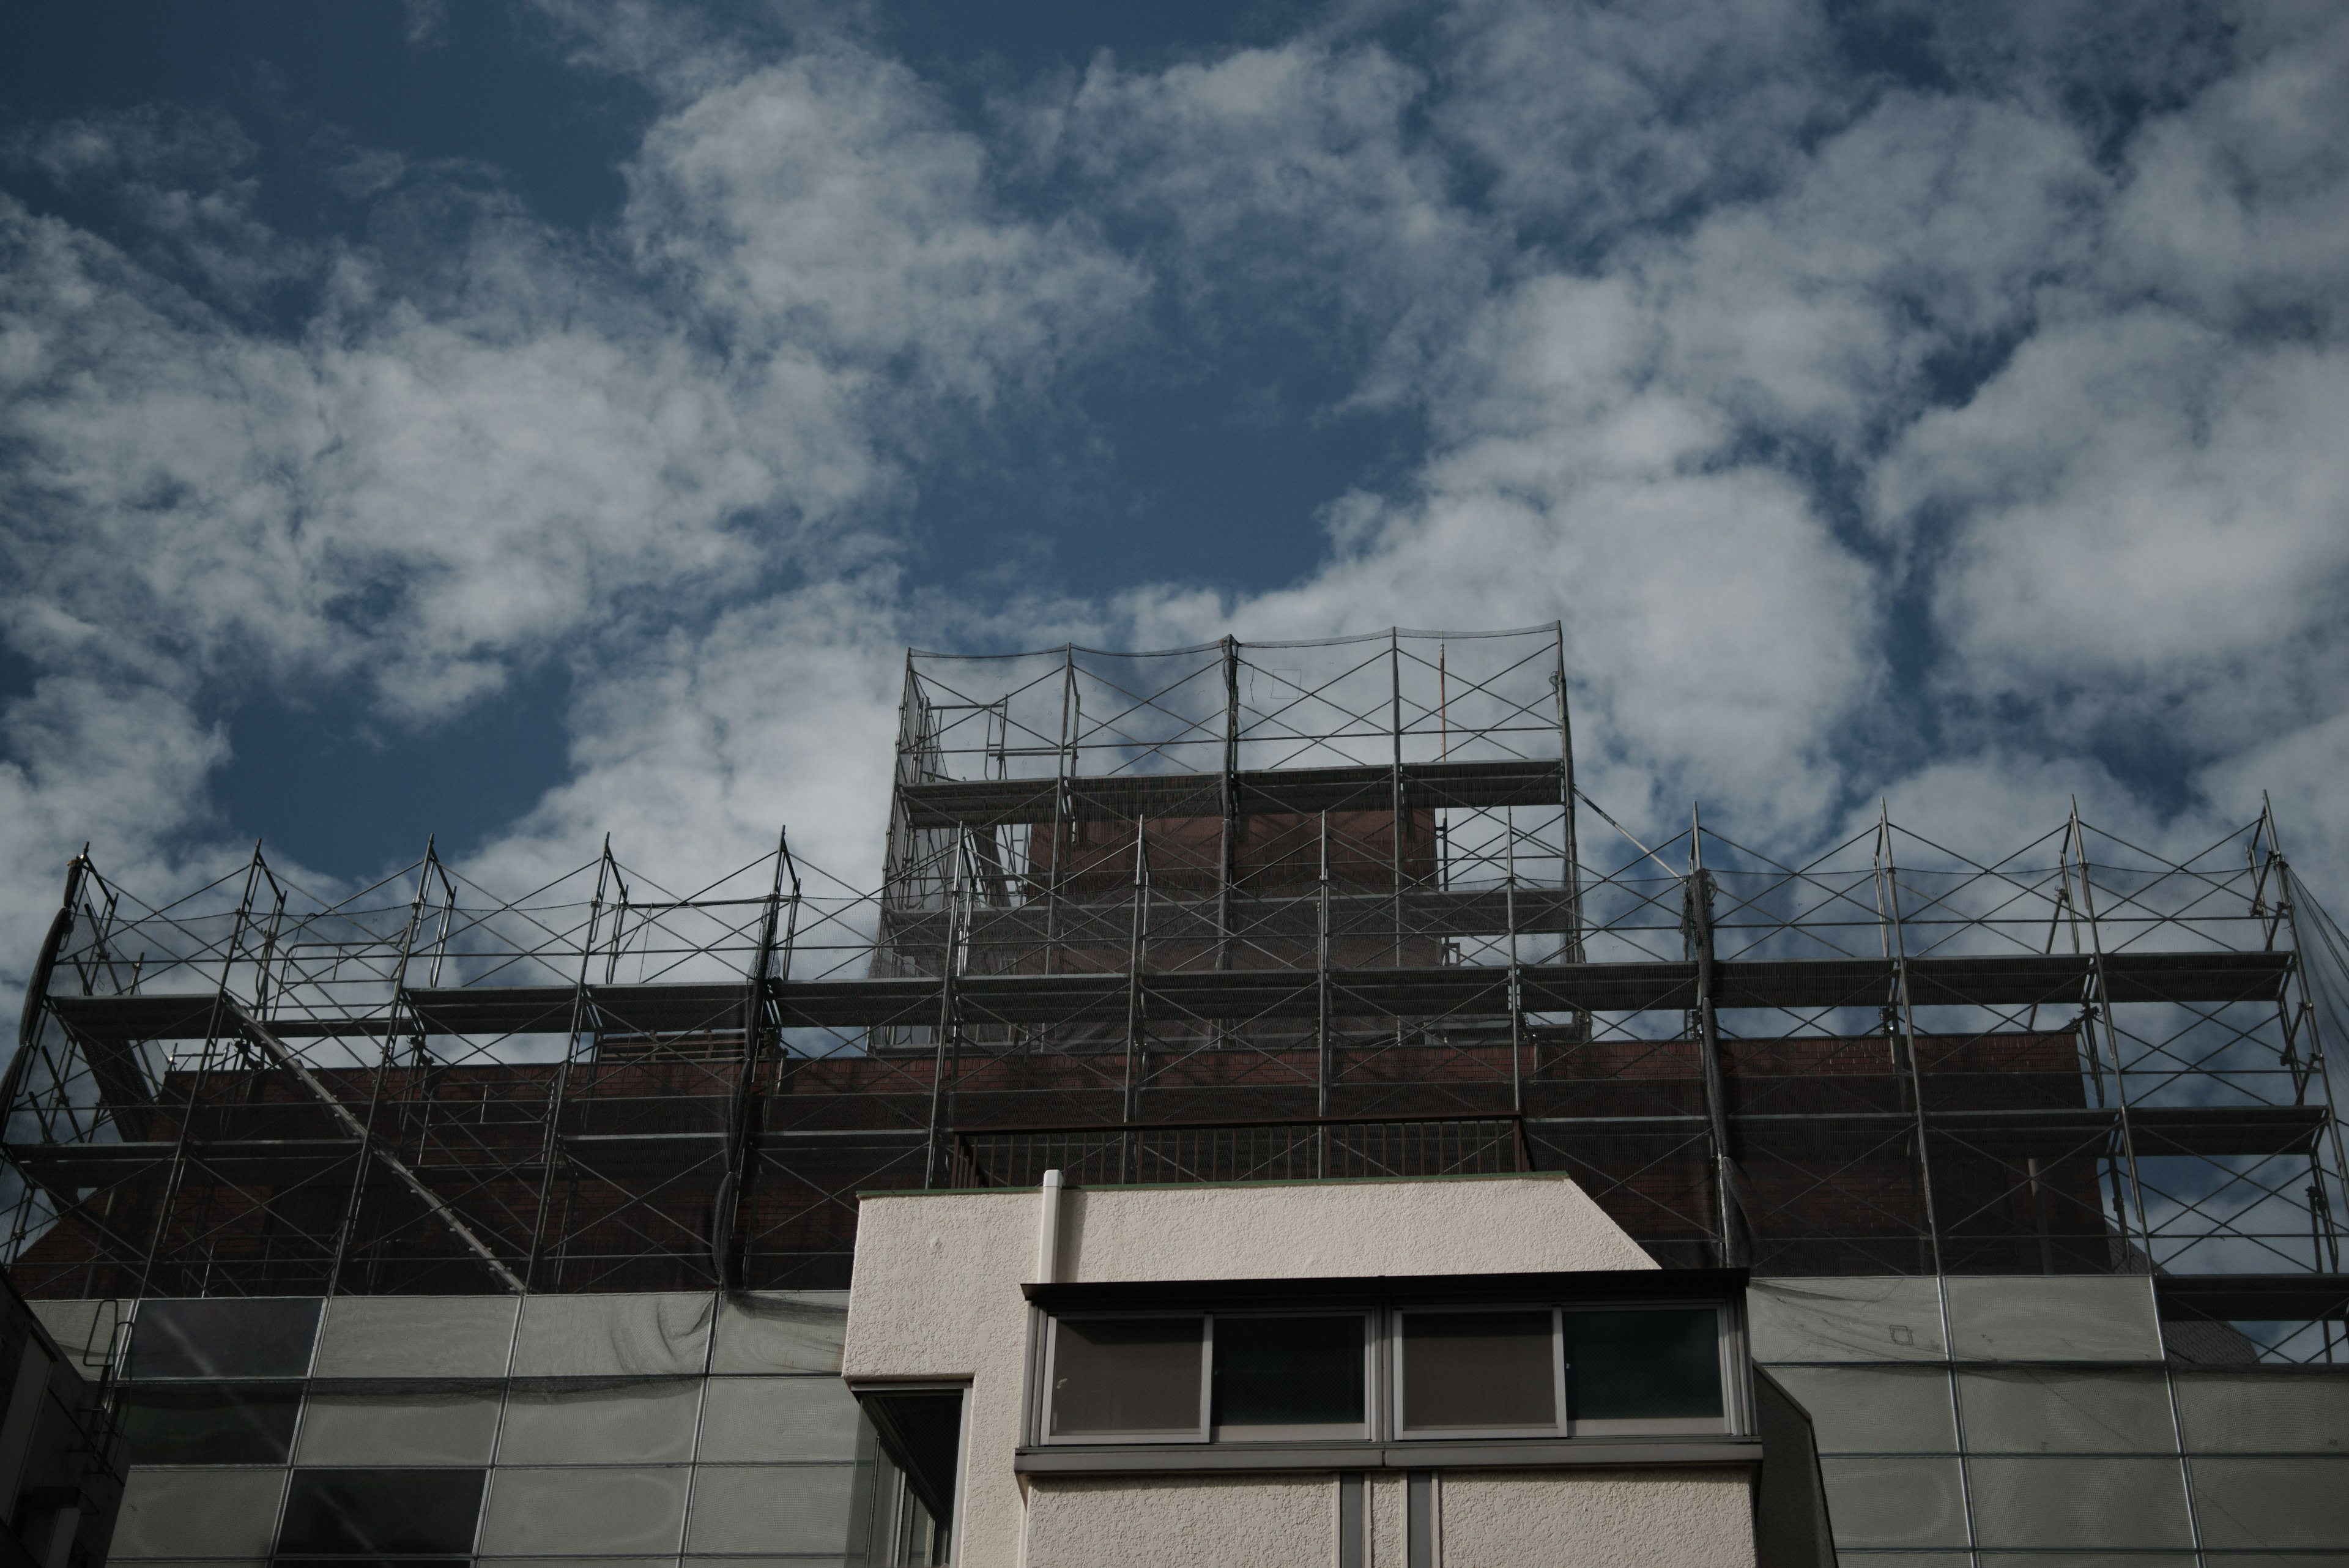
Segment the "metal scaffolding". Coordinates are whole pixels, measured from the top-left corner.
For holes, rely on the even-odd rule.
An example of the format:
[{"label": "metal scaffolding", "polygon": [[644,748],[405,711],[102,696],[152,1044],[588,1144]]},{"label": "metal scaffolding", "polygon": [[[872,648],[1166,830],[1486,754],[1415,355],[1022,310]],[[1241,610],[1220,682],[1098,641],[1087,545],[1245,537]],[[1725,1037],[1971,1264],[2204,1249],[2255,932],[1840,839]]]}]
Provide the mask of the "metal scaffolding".
[{"label": "metal scaffolding", "polygon": [[796,862],[787,844],[707,888],[676,894],[605,853],[517,899],[479,888],[435,854],[349,898],[312,899],[255,855],[236,875],[154,909],[78,860],[36,970],[5,1091],[12,1273],[31,1296],[555,1292],[844,1285],[859,1189],[1033,1183],[1048,1166],[1086,1183],[1565,1170],[1667,1266],[1745,1265],[1770,1274],[2153,1272],[2179,1317],[2286,1323],[2259,1340],[2273,1356],[2333,1356],[2339,1335],[2342,1146],[2318,1024],[2329,921],[2312,939],[2269,812],[2179,863],[2070,818],[2002,858],[1969,857],[1884,817],[1798,863],[1744,847],[1702,821],[1643,845],[1576,787],[1560,628],[1476,636],[1399,632],[1333,641],[973,658],[910,654],[882,886],[861,889]]}]

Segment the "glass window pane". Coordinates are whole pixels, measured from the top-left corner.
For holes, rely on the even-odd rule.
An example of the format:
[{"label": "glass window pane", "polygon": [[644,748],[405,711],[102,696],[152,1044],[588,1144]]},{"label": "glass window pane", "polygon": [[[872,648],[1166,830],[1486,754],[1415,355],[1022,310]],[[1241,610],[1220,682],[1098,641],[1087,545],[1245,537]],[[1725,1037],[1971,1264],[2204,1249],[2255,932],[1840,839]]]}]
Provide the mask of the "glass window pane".
[{"label": "glass window pane", "polygon": [[486,1464],[490,1460],[502,1399],[492,1393],[451,1393],[383,1395],[311,1395],[301,1429],[299,1461],[307,1465],[359,1466],[368,1465]]},{"label": "glass window pane", "polygon": [[705,1369],[715,1297],[708,1293],[613,1295],[533,1295],[525,1304],[512,1368],[515,1376],[568,1376],[700,1375]]},{"label": "glass window pane", "polygon": [[471,1550],[485,1476],[480,1469],[296,1469],[293,1475],[279,1545],[279,1553],[464,1554]]},{"label": "glass window pane", "polygon": [[299,1385],[154,1386],[127,1389],[121,1403],[121,1420],[132,1463],[146,1465],[185,1464],[285,1464],[302,1403]]},{"label": "glass window pane", "polygon": [[741,1292],[723,1298],[719,1312],[711,1370],[720,1375],[794,1372],[839,1373],[845,1334],[847,1292]]},{"label": "glass window pane", "polygon": [[1756,1280],[1749,1287],[1747,1297],[1754,1357],[1758,1361],[1944,1360],[1940,1297],[1933,1279],[1899,1277]]},{"label": "glass window pane", "polygon": [[834,1376],[714,1378],[708,1386],[702,1411],[698,1456],[704,1461],[854,1460],[855,1453],[859,1407],[844,1384]]},{"label": "glass window pane", "polygon": [[1969,1450],[1980,1452],[2176,1452],[2168,1390],[2163,1376],[2116,1370],[2109,1372],[2021,1370],[1962,1374],[1958,1377]]},{"label": "glass window pane", "polygon": [[686,1550],[699,1552],[839,1553],[844,1549],[854,1468],[850,1464],[780,1467],[703,1468],[697,1473]]},{"label": "glass window pane", "polygon": [[1968,1460],[1980,1544],[2013,1548],[2099,1547],[2190,1547],[2193,1542],[2178,1461],[2147,1458],[2047,1459],[1973,1458]]},{"label": "glass window pane", "polygon": [[2149,1279],[2144,1276],[2030,1277],[2011,1278],[1951,1277],[1948,1282],[1953,1359],[2160,1361],[2165,1355]]},{"label": "glass window pane", "polygon": [[127,1371],[130,1377],[226,1377],[300,1376],[308,1371],[322,1303],[310,1298],[221,1298],[192,1300],[150,1300],[139,1306]]},{"label": "glass window pane", "polygon": [[1829,1514],[1837,1547],[1905,1547],[1962,1546],[1967,1543],[1960,1463],[1956,1459],[1822,1459],[1821,1467],[1828,1495]]},{"label": "glass window pane", "polygon": [[2251,1375],[2179,1374],[2176,1378],[2180,1417],[2189,1446],[2198,1451],[2343,1451],[2349,1447],[2349,1376],[2297,1370],[2287,1374]]},{"label": "glass window pane", "polygon": [[497,1455],[499,1464],[549,1464],[607,1462],[616,1459],[642,1462],[689,1459],[701,1385],[697,1381],[666,1380],[658,1382],[580,1390],[517,1387],[510,1394]]},{"label": "glass window pane", "polygon": [[506,1373],[519,1302],[512,1297],[344,1297],[328,1303],[315,1374],[322,1377],[502,1377]]},{"label": "glass window pane", "polygon": [[1723,1413],[1717,1312],[1709,1309],[1567,1312],[1563,1319],[1568,1386],[1568,1409],[1572,1420],[1718,1417]]},{"label": "glass window pane", "polygon": [[677,1551],[690,1470],[681,1466],[667,1468],[501,1469],[496,1473],[482,1538],[482,1552],[598,1554]]},{"label": "glass window pane", "polygon": [[1413,1431],[1557,1427],[1553,1314],[1547,1310],[1471,1313],[1412,1312],[1402,1314],[1403,1426]]},{"label": "glass window pane", "polygon": [[1810,1414],[1821,1452],[1951,1452],[1957,1445],[1948,1373],[1937,1368],[1899,1367],[1773,1367],[1770,1373]]},{"label": "glass window pane", "polygon": [[1050,1428],[1054,1436],[1153,1432],[1195,1433],[1201,1426],[1200,1396],[1205,1319],[1192,1316],[1163,1318],[1072,1319],[1056,1321]]},{"label": "glass window pane", "polygon": [[2197,1505],[2206,1546],[2227,1548],[2349,1547],[2349,1459],[2313,1458],[2198,1459],[2191,1461]]},{"label": "glass window pane", "polygon": [[1361,1426],[1364,1420],[1366,1318],[1360,1314],[1282,1317],[1217,1316],[1214,1334],[1215,1382],[1217,1423],[1228,1427]]},{"label": "glass window pane", "polygon": [[[2202,1568],[2192,1554],[2091,1552],[2068,1552],[2055,1559],[2037,1554],[1982,1553],[1978,1560],[1982,1568]],[[1854,1568],[1848,1556],[1841,1560],[1840,1568]],[[2303,1561],[2294,1568],[2317,1568]],[[1919,1568],[1912,1559],[1909,1568]]]},{"label": "glass window pane", "polygon": [[109,1555],[109,1562],[138,1558],[209,1555],[261,1557],[268,1553],[286,1471],[274,1469],[132,1470],[129,1474]]}]

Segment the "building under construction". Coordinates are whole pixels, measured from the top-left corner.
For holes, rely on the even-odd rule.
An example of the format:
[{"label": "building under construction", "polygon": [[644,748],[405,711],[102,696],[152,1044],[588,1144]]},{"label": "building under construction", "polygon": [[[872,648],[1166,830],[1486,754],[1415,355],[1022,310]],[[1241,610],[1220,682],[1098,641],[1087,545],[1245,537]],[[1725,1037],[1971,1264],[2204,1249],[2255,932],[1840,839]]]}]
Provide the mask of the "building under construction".
[{"label": "building under construction", "polygon": [[[511,1459],[517,1400],[586,1397],[533,1378],[722,1379],[728,1334],[805,1341],[850,1282],[860,1192],[1118,1186],[1563,1172],[1665,1270],[1748,1272],[1754,1358],[1810,1410],[1843,1557],[2100,1548],[2168,1564],[2256,1551],[2349,1552],[2344,1311],[2342,1137],[2325,1061],[2340,938],[2292,877],[2268,813],[2181,862],[2070,817],[1991,848],[1886,818],[1799,860],[1773,859],[1701,820],[1643,842],[1577,787],[1561,633],[1547,629],[1115,652],[910,657],[880,886],[857,886],[775,852],[705,888],[678,892],[610,852],[535,891],[484,890],[435,854],[350,897],[314,898],[264,860],[160,908],[78,860],[36,965],[5,1090],[11,1276],[128,1405],[134,1505],[240,1479],[277,1532],[189,1541],[127,1519],[118,1557],[603,1554],[500,1512],[509,1464],[554,1516],[563,1461]],[[392,1297],[503,1303],[504,1357],[435,1372],[440,1397],[502,1401],[478,1456],[401,1463],[474,1478],[465,1529],[396,1547],[336,1532],[316,1489],[364,1489],[367,1463],[315,1460],[309,1413],[389,1397],[335,1325],[409,1324]],[[947,1506],[872,1424],[831,1459],[714,1460],[701,1438],[640,1469],[678,1471],[654,1526],[609,1555],[927,1561],[903,1522]],[[647,1363],[527,1359],[533,1326],[700,1303],[698,1350]],[[259,1297],[323,1337],[295,1364],[165,1363],[138,1323],[202,1324]],[[804,1547],[726,1523],[720,1469],[834,1465]],[[220,1450],[183,1436],[251,1406],[264,1437]]]}]

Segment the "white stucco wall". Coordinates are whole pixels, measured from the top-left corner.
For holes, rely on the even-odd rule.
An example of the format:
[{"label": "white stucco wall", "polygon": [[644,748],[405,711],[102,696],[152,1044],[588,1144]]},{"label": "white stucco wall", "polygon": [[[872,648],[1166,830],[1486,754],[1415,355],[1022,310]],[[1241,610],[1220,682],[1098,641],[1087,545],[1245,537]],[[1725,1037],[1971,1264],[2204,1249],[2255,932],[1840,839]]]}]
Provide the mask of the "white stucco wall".
[{"label": "white stucco wall", "polygon": [[1335,1480],[1326,1474],[1255,1477],[1040,1478],[1030,1491],[1026,1568],[1107,1568],[1126,1564],[1156,1568],[1327,1568],[1337,1561]]},{"label": "white stucco wall", "polygon": [[[1330,1477],[1054,1479],[1023,1490],[1012,1469],[1019,1431],[1029,1309],[1019,1287],[1035,1277],[1040,1196],[1035,1189],[869,1196],[862,1205],[843,1369],[851,1380],[968,1379],[970,1420],[958,1554],[963,1568],[1009,1568],[1025,1563],[1334,1563],[1335,1484]],[[1071,1189],[1063,1198],[1057,1276],[1063,1281],[1297,1278],[1641,1269],[1657,1265],[1567,1177],[1537,1175],[1449,1180]],[[1400,1563],[1402,1490],[1400,1481],[1375,1487],[1381,1563]],[[1152,1541],[1147,1555],[1103,1546],[1112,1538]],[[1524,1519],[1531,1504],[1506,1492],[1507,1519]],[[1617,1493],[1583,1490],[1570,1496],[1613,1499]]]},{"label": "white stucco wall", "polygon": [[[1578,1568],[1754,1568],[1751,1475],[1741,1469],[1648,1470],[1450,1471],[1439,1479],[1443,1568],[1520,1568],[1537,1563],[1573,1563]],[[1400,1552],[1378,1557],[1380,1568],[1401,1563]]]}]

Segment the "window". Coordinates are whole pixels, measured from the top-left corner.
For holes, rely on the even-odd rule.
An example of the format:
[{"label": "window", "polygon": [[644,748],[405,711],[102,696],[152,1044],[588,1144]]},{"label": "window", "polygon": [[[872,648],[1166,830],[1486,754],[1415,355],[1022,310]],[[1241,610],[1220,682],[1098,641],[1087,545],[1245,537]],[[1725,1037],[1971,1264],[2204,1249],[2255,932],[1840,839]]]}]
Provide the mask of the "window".
[{"label": "window", "polygon": [[301,1556],[463,1556],[471,1553],[486,1473],[479,1469],[296,1469],[287,1497],[277,1553],[279,1563]]},{"label": "window", "polygon": [[1049,1437],[1093,1439],[1196,1438],[1204,1437],[1206,1317],[1189,1315],[1163,1317],[1074,1317],[1057,1320],[1050,1351]]},{"label": "window", "polygon": [[285,1464],[302,1397],[300,1385],[168,1385],[134,1386],[122,1396],[121,1424],[132,1463],[142,1465],[212,1464]]},{"label": "window", "polygon": [[[1729,1368],[1742,1365],[1733,1313],[1714,1300],[1697,1304],[1603,1304],[1431,1299],[1390,1303],[1343,1302],[1315,1309],[1265,1290],[1231,1309],[1059,1311],[1044,1318],[1035,1440],[1048,1444],[1309,1444],[1732,1434]],[[1137,1302],[1143,1292],[1121,1285],[1115,1303]],[[1333,1282],[1311,1282],[1327,1297]]]},{"label": "window", "polygon": [[1693,1422],[1717,1428],[1724,1413],[1720,1313],[1707,1309],[1570,1310],[1561,1313],[1562,1344],[1568,1368],[1568,1411],[1577,1429],[1587,1430],[1601,1423],[1636,1424],[1653,1429],[1661,1422]]},{"label": "window", "polygon": [[132,1335],[127,1372],[130,1378],[203,1378],[300,1376],[308,1372],[322,1303],[307,1298],[213,1298],[146,1301],[140,1306]]},{"label": "window", "polygon": [[1370,1317],[1362,1311],[1339,1314],[1192,1314],[1180,1315],[1067,1316],[1054,1320],[1049,1373],[1048,1441],[1201,1441],[1210,1437],[1230,1441],[1366,1438]]},{"label": "window", "polygon": [[1562,1428],[1557,1312],[1543,1308],[1464,1311],[1407,1311],[1401,1314],[1402,1430],[1405,1435],[1436,1436],[1554,1434]]},{"label": "window", "polygon": [[1229,1440],[1365,1437],[1368,1315],[1358,1314],[1309,1315],[1215,1315],[1212,1321],[1215,1423],[1217,1438]]}]

